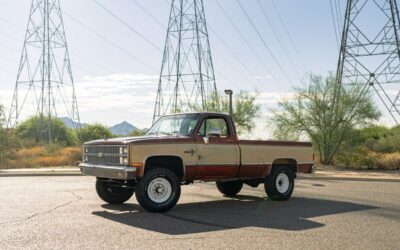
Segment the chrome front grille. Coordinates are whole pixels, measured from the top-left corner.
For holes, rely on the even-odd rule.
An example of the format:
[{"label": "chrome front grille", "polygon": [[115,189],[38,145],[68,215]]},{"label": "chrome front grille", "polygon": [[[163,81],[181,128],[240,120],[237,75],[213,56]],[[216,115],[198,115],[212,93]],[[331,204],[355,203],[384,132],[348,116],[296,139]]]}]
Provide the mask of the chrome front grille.
[{"label": "chrome front grille", "polygon": [[83,162],[92,164],[109,165],[128,165],[128,159],[127,146],[111,145],[88,145],[83,147]]}]

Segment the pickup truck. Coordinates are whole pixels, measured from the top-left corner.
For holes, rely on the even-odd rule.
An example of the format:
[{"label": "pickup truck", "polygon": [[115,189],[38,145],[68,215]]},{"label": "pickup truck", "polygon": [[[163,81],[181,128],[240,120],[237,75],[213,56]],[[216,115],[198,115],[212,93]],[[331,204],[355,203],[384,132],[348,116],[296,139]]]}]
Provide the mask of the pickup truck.
[{"label": "pickup truck", "polygon": [[163,116],[149,129],[145,136],[137,137],[105,139],[88,142],[83,145],[83,161],[79,166],[83,174],[97,177],[96,190],[100,198],[109,204],[122,204],[131,198],[134,193],[139,204],[145,209],[151,212],[164,212],[174,207],[180,198],[181,190],[181,185],[190,184],[196,181],[216,182],[216,186],[221,193],[227,196],[233,196],[239,193],[244,184],[255,187],[263,183],[267,195],[273,200],[286,200],[291,197],[295,183],[296,173],[312,171],[314,156],[311,143],[304,142],[271,141],[249,140],[239,140],[235,128],[232,118],[227,114],[215,113],[186,113]]}]

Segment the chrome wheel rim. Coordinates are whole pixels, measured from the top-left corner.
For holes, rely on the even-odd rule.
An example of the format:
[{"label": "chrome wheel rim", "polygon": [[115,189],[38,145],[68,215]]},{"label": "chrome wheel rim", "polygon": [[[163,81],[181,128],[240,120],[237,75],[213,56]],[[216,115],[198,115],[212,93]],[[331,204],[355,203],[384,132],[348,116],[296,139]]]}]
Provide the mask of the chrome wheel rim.
[{"label": "chrome wheel rim", "polygon": [[290,187],[290,181],[288,175],[285,173],[279,173],[276,179],[276,187],[278,192],[282,194],[287,193]]},{"label": "chrome wheel rim", "polygon": [[154,179],[149,183],[147,191],[148,195],[150,199],[151,200],[156,203],[162,203],[168,200],[170,197],[172,193],[172,189],[171,185],[168,180],[164,178],[159,177]]}]

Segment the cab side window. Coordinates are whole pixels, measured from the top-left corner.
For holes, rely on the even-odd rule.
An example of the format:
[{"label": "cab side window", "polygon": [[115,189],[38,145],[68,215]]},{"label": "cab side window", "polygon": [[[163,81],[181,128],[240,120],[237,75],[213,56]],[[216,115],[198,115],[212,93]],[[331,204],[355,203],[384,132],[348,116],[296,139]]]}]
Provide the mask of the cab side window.
[{"label": "cab side window", "polygon": [[199,135],[200,136],[205,137],[218,135],[222,138],[227,138],[229,135],[229,131],[227,123],[225,119],[223,118],[208,118],[203,121],[201,128],[200,126]]}]

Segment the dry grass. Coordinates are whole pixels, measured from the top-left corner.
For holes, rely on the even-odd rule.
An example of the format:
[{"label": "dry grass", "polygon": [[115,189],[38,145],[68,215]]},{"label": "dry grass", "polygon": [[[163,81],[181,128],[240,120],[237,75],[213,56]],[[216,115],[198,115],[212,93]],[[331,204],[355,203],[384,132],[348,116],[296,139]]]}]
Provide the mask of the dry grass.
[{"label": "dry grass", "polygon": [[394,153],[388,153],[384,154],[380,153],[372,153],[371,156],[374,162],[374,167],[378,169],[389,169],[391,170],[400,169],[400,152],[396,152]]},{"label": "dry grass", "polygon": [[8,167],[11,168],[33,168],[38,167],[61,166],[74,166],[78,164],[81,159],[81,153],[80,148],[76,147],[65,147],[65,148],[54,146],[45,147],[43,146],[38,146],[34,147],[28,148],[23,148],[17,151],[15,158],[9,162]]}]

